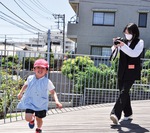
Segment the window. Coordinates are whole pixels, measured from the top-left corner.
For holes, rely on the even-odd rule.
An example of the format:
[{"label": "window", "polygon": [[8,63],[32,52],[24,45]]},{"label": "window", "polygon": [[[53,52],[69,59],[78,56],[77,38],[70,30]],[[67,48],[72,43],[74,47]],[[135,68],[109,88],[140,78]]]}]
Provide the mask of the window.
[{"label": "window", "polygon": [[91,49],[91,55],[95,55],[106,56],[110,56],[111,54],[111,48],[109,47],[102,47],[96,46],[92,46]]},{"label": "window", "polygon": [[111,49],[108,47],[103,47],[102,50],[102,56],[110,56],[111,54]]},{"label": "window", "polygon": [[108,61],[110,57],[111,53],[111,48],[110,47],[106,47],[92,46],[91,49],[91,54],[94,55],[99,55],[99,57],[95,56],[91,56],[94,58],[94,64],[95,66],[99,66],[99,64],[102,64],[100,63],[105,64],[109,66],[110,66],[110,62]]},{"label": "window", "polygon": [[115,18],[115,13],[113,12],[93,12],[93,25],[103,25],[114,26]]},{"label": "window", "polygon": [[138,26],[141,27],[146,27],[147,25],[147,13],[139,13],[139,22]]}]

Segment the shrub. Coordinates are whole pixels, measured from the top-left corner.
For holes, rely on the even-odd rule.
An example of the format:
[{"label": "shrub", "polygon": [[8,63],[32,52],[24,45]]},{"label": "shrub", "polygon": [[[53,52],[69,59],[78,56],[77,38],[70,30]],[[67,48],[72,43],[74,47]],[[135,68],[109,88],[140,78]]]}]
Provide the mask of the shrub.
[{"label": "shrub", "polygon": [[116,84],[116,78],[113,77],[116,77],[116,72],[112,69],[106,65],[104,64],[100,64],[99,67],[94,66],[94,61],[92,61],[89,57],[85,56],[84,57],[80,56],[79,56],[74,59],[69,59],[64,61],[63,64],[62,69],[61,69],[63,74],[67,76],[68,78],[73,80],[74,84],[74,89],[73,91],[77,93],[82,93],[84,92],[84,88],[114,88]]},{"label": "shrub", "polygon": [[150,59],[150,50],[148,49],[145,54],[145,58],[146,58]]},{"label": "shrub", "polygon": [[9,55],[11,56],[5,57],[3,57],[2,60],[2,66],[5,68],[6,67],[14,70],[18,68],[18,67],[21,68],[21,62],[20,64],[19,59],[17,55],[13,56]]},{"label": "shrub", "polygon": [[12,108],[16,108],[10,105],[12,104],[15,99],[16,101],[16,97],[20,89],[21,88],[24,81],[20,79],[21,80],[16,80],[12,79],[12,76],[2,70],[0,73],[1,76],[0,77],[1,79],[0,80],[1,84],[0,89],[1,94],[3,94],[0,98],[0,119],[5,117],[8,112],[10,110],[10,106]]},{"label": "shrub", "polygon": [[38,60],[38,57],[34,58],[36,57],[24,57],[22,63],[23,64],[22,67],[23,68],[27,70],[32,70],[33,68],[34,63],[37,58]]}]

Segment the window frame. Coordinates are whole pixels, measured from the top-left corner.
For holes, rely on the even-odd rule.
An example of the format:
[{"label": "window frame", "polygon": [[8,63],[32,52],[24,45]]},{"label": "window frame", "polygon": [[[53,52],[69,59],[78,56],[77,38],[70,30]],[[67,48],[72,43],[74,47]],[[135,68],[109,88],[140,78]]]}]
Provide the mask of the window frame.
[{"label": "window frame", "polygon": [[[111,54],[111,46],[99,46],[93,45],[91,46],[91,50],[90,54],[93,55],[106,56],[110,56]],[[92,48],[96,48],[96,49],[100,48],[100,53],[102,54],[98,55],[100,54],[92,54]],[[103,48],[109,48],[110,50],[110,54],[108,55],[102,55],[103,51],[104,53]]]},{"label": "window frame", "polygon": [[[147,26],[147,20],[148,14],[145,12],[139,12],[139,18],[138,23],[138,27],[142,28],[146,28]],[[143,26],[142,24],[141,26],[140,21],[140,19],[141,21],[140,15],[146,15],[145,21]]]},{"label": "window frame", "polygon": [[[93,15],[92,24],[94,26],[115,26],[115,12],[109,11],[93,11]],[[103,23],[101,25],[100,23],[98,24],[94,23],[94,14],[97,13],[103,13],[103,17],[102,15],[103,19]],[[112,14],[114,15],[110,17],[113,17],[113,23],[111,24],[105,24],[105,22],[106,18],[105,20],[106,14]]]}]

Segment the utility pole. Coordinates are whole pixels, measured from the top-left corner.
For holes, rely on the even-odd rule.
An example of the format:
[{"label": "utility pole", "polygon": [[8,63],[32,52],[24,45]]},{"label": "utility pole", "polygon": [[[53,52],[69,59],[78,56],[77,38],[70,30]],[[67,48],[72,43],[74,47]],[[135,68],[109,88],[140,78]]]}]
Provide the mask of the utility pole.
[{"label": "utility pole", "polygon": [[6,44],[7,38],[6,40],[6,36],[5,34],[5,38],[4,47],[4,61],[5,63],[6,51]]},{"label": "utility pole", "polygon": [[41,33],[38,32],[37,44],[37,51],[39,51],[38,46],[39,48],[39,34]]},{"label": "utility pole", "polygon": [[47,44],[48,42],[47,47],[48,45],[47,50],[48,54],[47,56],[47,60],[50,64],[50,48],[51,48],[50,44],[51,46],[50,41],[50,30],[49,28],[47,35]]},{"label": "utility pole", "polygon": [[[47,37],[47,60],[49,64],[49,68],[50,66],[50,61],[51,63],[50,57],[50,53],[51,55],[50,50],[51,46],[49,45],[51,45],[50,40],[50,30],[48,30]],[[48,69],[48,73],[47,76],[49,79],[50,74]]]},{"label": "utility pole", "polygon": [[[53,14],[54,18],[59,20],[55,23],[58,23],[58,29],[61,30],[60,28],[60,24],[63,23],[63,31],[62,29],[63,37],[63,52],[64,54],[65,46],[65,14],[61,15],[62,14]],[[61,18],[61,22],[60,20]]]},{"label": "utility pole", "polygon": [[65,51],[65,14],[63,14],[63,54]]}]

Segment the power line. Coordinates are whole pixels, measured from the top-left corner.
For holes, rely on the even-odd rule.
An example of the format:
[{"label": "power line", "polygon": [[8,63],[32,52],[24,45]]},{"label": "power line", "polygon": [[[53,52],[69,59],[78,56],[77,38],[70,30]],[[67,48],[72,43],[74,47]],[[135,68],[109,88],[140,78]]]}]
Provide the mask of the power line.
[{"label": "power line", "polygon": [[[30,38],[20,37],[12,37],[11,36],[7,37],[7,38],[16,39],[28,39]],[[6,37],[0,37],[2,39],[4,39]],[[6,36],[8,35],[6,34],[5,34]]]},{"label": "power line", "polygon": [[9,11],[17,17],[27,24],[39,31],[43,32],[45,32],[41,30],[30,24],[17,15],[8,8],[1,2],[0,3],[2,6],[3,6]]},{"label": "power line", "polygon": [[6,16],[10,19],[10,18],[15,21],[25,26],[34,30],[34,28],[30,27],[30,26],[23,23],[17,20],[6,14],[1,11],[0,12],[0,13]]},{"label": "power line", "polygon": [[[35,34],[33,31],[30,31],[31,30],[25,29],[25,28],[11,21],[11,20],[8,20],[7,18],[4,18],[4,16],[0,17],[0,19],[4,20],[5,21],[20,28],[26,30],[27,31]],[[0,15],[1,16],[1,15]]]},{"label": "power line", "polygon": [[[19,38],[18,35],[20,35],[20,34],[4,34],[0,34],[0,39],[2,39],[6,38],[7,35],[7,39],[21,39],[28,40],[30,35],[33,39],[33,35],[34,35],[35,38],[37,35],[36,33],[34,34],[21,34],[21,38],[20,36]],[[26,36],[28,37],[25,37]]]},{"label": "power line", "polygon": [[41,26],[46,29],[48,29],[48,28],[44,26],[39,23],[28,14],[16,1],[17,0],[14,0],[17,5],[22,9],[20,10],[24,10],[22,11],[26,13],[25,14],[29,16],[32,20]]},{"label": "power line", "polygon": [[[36,4],[37,3],[38,6],[42,8],[45,12],[46,13],[50,14],[48,13],[52,14],[50,15],[55,14],[50,11],[41,3],[40,2],[39,0],[33,0]],[[31,0],[30,0],[30,1],[31,1]]]},{"label": "power line", "polygon": [[39,16],[40,16],[45,19],[51,20],[52,18],[47,17],[43,15],[30,6],[29,4],[24,1],[21,1],[19,0],[21,3],[31,11]]},{"label": "power line", "polygon": [[[11,17],[12,16],[6,15],[6,14],[0,11],[1,14],[5,15],[5,16],[0,15],[1,17],[0,18],[3,20],[20,28],[21,28],[27,31],[29,31],[29,32],[34,33],[34,32],[24,27],[22,25],[26,26],[26,27],[30,27],[28,25],[26,25],[23,23]],[[13,19],[15,21],[23,25],[22,25],[20,25],[12,21],[12,20],[10,20],[10,18]],[[6,17],[8,17],[7,19]],[[5,17],[5,16],[7,16]],[[8,19],[9,18],[9,19]],[[31,28],[31,27],[30,28]]]},{"label": "power line", "polygon": [[39,15],[43,17],[46,17],[42,15],[39,13],[39,12],[34,9],[24,1],[21,1],[19,0],[23,5],[36,14]]},{"label": "power line", "polygon": [[[8,35],[17,36],[21,34],[19,34],[0,34],[0,36],[4,35]],[[25,35],[29,36],[30,35],[34,35],[32,34],[22,34],[20,35]]]},{"label": "power line", "polygon": [[20,25],[16,23],[15,23],[7,18],[3,17],[5,16],[0,15],[1,17],[0,18],[5,21],[20,28],[35,34],[34,32],[28,29],[27,29]]},{"label": "power line", "polygon": [[49,11],[48,13],[46,9],[45,11],[46,8],[41,6],[42,5],[37,2],[38,1],[32,0],[34,1],[30,0],[31,4],[32,3],[39,9],[45,13],[50,14],[52,15],[53,13]]}]

